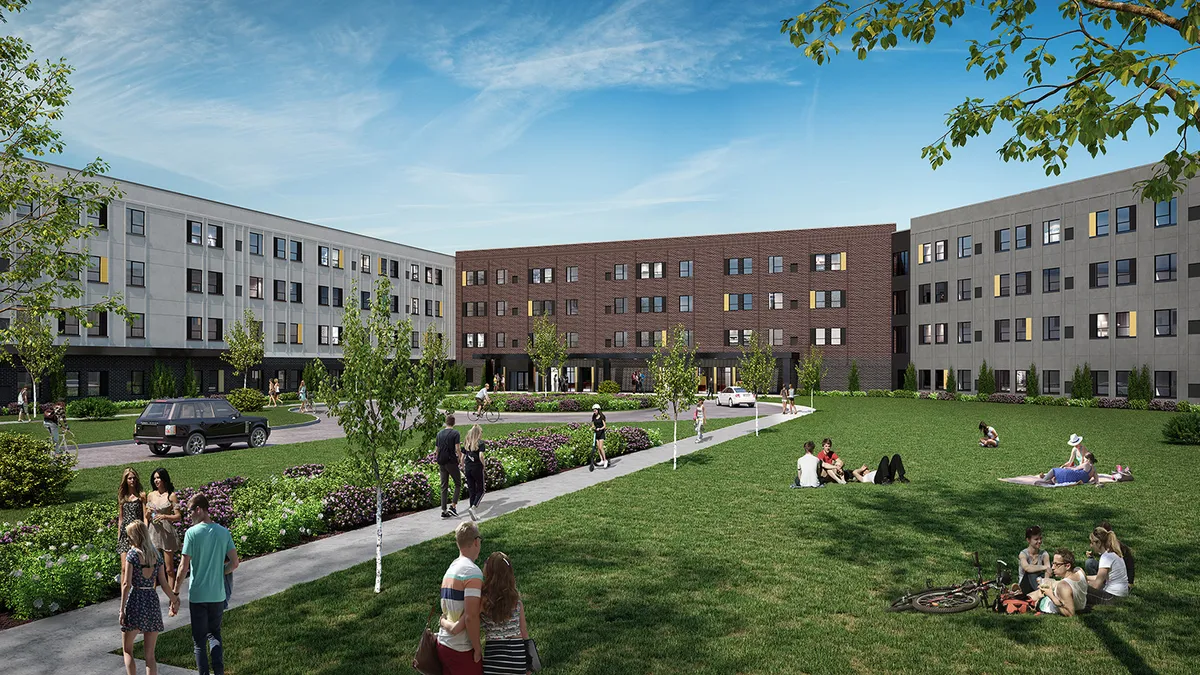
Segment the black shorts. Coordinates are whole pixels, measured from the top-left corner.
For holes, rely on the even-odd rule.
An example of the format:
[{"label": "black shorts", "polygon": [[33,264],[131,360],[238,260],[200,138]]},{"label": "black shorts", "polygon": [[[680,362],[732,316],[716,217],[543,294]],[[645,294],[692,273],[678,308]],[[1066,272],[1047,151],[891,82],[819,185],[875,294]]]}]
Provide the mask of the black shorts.
[{"label": "black shorts", "polygon": [[601,441],[605,439],[606,430],[594,430],[596,441]]}]

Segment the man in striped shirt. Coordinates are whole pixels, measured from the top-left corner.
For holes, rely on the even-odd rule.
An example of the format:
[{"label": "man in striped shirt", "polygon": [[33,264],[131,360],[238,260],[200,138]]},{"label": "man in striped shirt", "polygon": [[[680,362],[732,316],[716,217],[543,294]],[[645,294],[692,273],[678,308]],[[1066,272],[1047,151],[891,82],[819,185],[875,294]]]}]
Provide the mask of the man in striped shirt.
[{"label": "man in striped shirt", "polygon": [[445,675],[482,675],[482,650],[480,632],[481,591],[483,583],[483,573],[474,561],[480,554],[482,542],[477,525],[473,522],[463,522],[457,527],[455,534],[460,556],[453,561],[444,575],[441,586],[441,606],[444,618],[451,622],[456,622],[465,617],[467,629],[453,636],[443,628],[438,632],[438,653]]}]

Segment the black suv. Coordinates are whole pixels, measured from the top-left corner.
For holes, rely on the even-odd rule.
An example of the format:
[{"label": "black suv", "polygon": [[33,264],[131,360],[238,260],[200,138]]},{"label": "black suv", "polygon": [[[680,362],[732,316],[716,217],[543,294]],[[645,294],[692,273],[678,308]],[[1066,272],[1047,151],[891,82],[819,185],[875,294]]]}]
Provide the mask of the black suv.
[{"label": "black suv", "polygon": [[270,434],[269,421],[264,417],[243,415],[224,399],[187,399],[156,400],[147,406],[136,422],[134,440],[138,445],[147,444],[154,455],[165,455],[174,447],[182,447],[186,455],[199,455],[211,444],[224,449],[236,443],[246,443],[251,447],[263,447]]}]

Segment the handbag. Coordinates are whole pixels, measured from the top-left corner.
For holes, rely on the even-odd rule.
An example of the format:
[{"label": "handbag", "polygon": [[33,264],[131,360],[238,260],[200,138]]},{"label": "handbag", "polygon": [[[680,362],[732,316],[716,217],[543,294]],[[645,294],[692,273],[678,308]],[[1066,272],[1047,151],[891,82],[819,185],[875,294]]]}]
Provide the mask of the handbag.
[{"label": "handbag", "polygon": [[434,616],[439,612],[436,605],[430,612],[425,623],[412,664],[413,668],[424,675],[442,675],[443,671],[437,648],[437,635],[429,629]]},{"label": "handbag", "polygon": [[527,652],[527,669],[533,672],[537,672],[541,670],[542,666],[535,641],[531,637],[525,640]]}]

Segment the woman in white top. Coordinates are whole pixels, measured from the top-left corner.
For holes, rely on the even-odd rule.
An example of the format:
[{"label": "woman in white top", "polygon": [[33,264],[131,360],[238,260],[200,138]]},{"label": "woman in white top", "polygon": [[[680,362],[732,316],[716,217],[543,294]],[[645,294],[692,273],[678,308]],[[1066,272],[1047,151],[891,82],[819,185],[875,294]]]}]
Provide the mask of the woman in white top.
[{"label": "woman in white top", "polygon": [[1071,452],[1066,462],[1060,468],[1077,468],[1084,464],[1086,455],[1088,451],[1082,442],[1084,438],[1076,434],[1071,434],[1068,442],[1071,447]]},{"label": "woman in white top", "polygon": [[25,421],[32,421],[31,416],[27,414],[26,407],[29,403],[28,392],[28,387],[22,387],[18,395],[17,401],[18,407],[18,422]]},{"label": "woman in white top", "polygon": [[1040,612],[1047,614],[1058,614],[1069,617],[1084,609],[1088,600],[1088,588],[1086,578],[1082,569],[1075,566],[1074,554],[1069,549],[1061,548],[1055,552],[1050,568],[1056,580],[1042,578],[1038,590],[1030,594],[1030,598]]},{"label": "woman in white top", "polygon": [[1089,603],[1094,604],[1107,604],[1118,598],[1128,596],[1129,590],[1127,568],[1123,558],[1120,542],[1112,531],[1098,526],[1091,534],[1090,541],[1092,550],[1099,555],[1099,569],[1095,575],[1087,577]]}]

